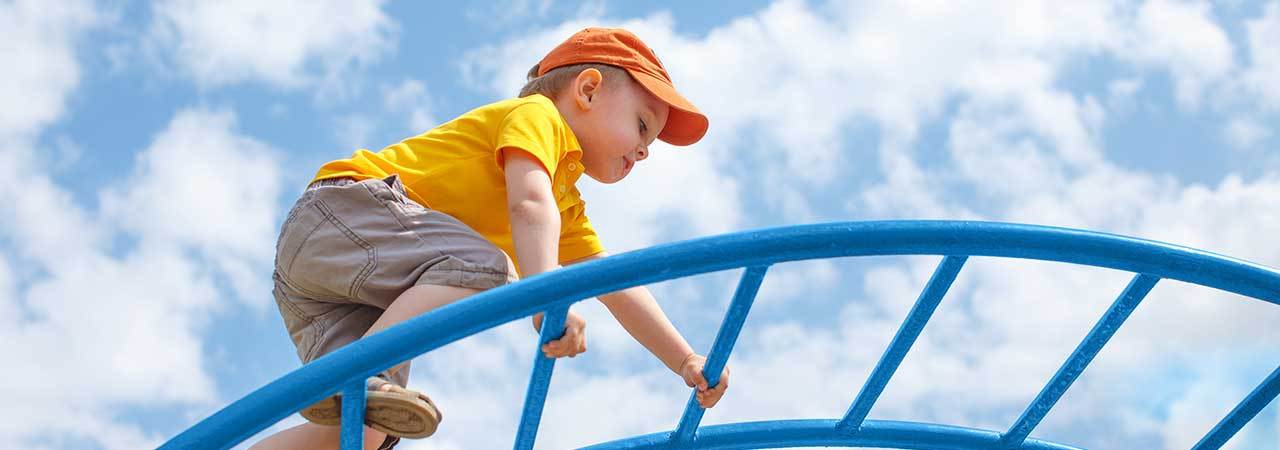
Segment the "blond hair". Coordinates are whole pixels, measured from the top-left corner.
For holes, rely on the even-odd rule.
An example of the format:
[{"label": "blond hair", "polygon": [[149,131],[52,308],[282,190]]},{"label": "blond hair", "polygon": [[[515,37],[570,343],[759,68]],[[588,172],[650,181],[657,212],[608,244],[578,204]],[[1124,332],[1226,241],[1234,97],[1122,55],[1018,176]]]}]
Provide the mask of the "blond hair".
[{"label": "blond hair", "polygon": [[610,81],[623,80],[630,80],[630,75],[626,70],[619,67],[600,63],[581,63],[557,67],[538,77],[540,66],[536,63],[527,74],[527,81],[525,85],[519,92],[518,97],[524,97],[535,94],[541,94],[554,100],[584,69],[596,69],[601,73],[607,87]]}]

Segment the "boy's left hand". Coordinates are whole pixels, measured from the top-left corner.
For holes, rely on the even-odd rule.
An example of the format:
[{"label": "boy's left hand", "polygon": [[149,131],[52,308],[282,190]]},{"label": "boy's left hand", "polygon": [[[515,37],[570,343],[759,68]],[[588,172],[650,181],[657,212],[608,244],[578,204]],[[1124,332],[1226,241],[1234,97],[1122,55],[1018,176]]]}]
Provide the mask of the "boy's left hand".
[{"label": "boy's left hand", "polygon": [[727,389],[730,371],[727,363],[722,372],[715,388],[710,388],[706,379],[702,374],[706,361],[705,356],[694,354],[688,357],[682,364],[680,372],[687,386],[697,388],[696,399],[701,407],[708,409],[716,405]]},{"label": "boy's left hand", "polygon": [[567,356],[571,358],[586,351],[585,322],[583,318],[572,311],[569,311],[565,321],[565,330],[563,336],[542,346],[542,350],[547,358],[558,358]]}]

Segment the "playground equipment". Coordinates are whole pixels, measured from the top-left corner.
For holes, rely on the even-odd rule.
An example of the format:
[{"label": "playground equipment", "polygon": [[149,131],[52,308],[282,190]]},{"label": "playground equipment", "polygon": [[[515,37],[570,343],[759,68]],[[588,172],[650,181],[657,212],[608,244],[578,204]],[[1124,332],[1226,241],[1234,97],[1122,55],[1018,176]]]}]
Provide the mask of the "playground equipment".
[{"label": "playground equipment", "polygon": [[[1177,280],[1235,293],[1280,305],[1280,271],[1208,252],[1158,242],[1089,231],[1019,224],[961,221],[884,221],[831,223],[766,229],[697,239],[630,252],[535,276],[440,308],[342,348],[280,378],[233,403],[168,441],[161,449],[223,449],[235,445],[303,407],[341,390],[344,396],[342,434],[343,449],[358,449],[362,443],[365,379],[396,364],[487,329],[540,312],[546,312],[538,345],[531,346],[535,361],[514,448],[532,449],[555,362],[537,349],[560,336],[569,306],[580,300],[630,287],[728,269],[746,268],[709,354],[703,375],[715,386],[769,266],[780,262],[837,257],[884,255],[940,255],[942,260],[887,349],[842,418],[751,422],[698,427],[703,413],[692,394],[675,430],[597,444],[589,449],[725,449],[818,446],[935,449],[1071,449],[1076,447],[1029,438],[1030,434],[1159,280]],[[866,416],[970,256],[1036,259],[1102,267],[1136,273],[1131,281],[1019,418],[1004,432],[938,424],[866,419]],[[1280,371],[1278,367],[1194,446],[1196,450],[1219,448],[1280,393]]]}]

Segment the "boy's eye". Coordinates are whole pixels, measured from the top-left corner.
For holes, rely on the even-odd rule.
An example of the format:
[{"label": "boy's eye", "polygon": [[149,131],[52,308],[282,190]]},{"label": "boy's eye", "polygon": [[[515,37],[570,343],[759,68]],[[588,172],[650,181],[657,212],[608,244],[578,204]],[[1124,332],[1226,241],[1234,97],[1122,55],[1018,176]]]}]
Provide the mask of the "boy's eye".
[{"label": "boy's eye", "polygon": [[643,136],[647,131],[647,127],[642,118],[639,122],[639,128],[640,132]]}]

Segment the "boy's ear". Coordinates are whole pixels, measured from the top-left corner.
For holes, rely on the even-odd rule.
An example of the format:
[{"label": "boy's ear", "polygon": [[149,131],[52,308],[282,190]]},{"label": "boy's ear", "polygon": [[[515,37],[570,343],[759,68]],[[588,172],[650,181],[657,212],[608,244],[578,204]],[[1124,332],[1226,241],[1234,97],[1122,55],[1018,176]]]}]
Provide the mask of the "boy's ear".
[{"label": "boy's ear", "polygon": [[578,74],[573,83],[573,91],[575,102],[579,108],[586,110],[590,109],[595,96],[599,93],[602,87],[603,77],[602,73],[598,70],[594,68],[588,68],[583,70]]}]

